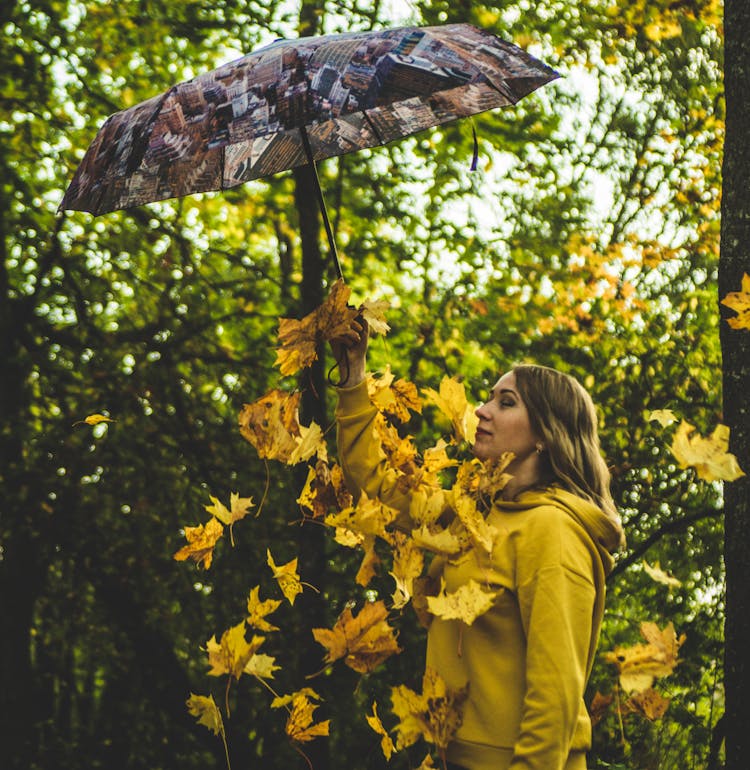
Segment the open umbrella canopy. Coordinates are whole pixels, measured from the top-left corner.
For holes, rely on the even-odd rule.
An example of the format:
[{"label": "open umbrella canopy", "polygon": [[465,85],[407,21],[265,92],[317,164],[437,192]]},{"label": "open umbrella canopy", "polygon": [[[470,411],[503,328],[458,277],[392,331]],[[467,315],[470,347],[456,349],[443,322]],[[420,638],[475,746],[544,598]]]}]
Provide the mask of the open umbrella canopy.
[{"label": "open umbrella canopy", "polygon": [[59,208],[88,211],[97,214],[188,194],[234,187],[244,182],[304,164],[386,143],[456,119],[511,104],[559,76],[556,72],[516,46],[471,25],[455,24],[433,27],[410,27],[279,41],[174,87],[166,92],[110,117],[102,126],[75,173]]}]

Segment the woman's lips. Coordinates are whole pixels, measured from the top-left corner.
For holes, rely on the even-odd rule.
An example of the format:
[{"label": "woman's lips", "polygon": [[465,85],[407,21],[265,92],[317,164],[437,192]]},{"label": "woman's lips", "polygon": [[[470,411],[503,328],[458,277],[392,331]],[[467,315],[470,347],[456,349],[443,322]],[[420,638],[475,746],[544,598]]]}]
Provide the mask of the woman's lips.
[{"label": "woman's lips", "polygon": [[478,427],[476,431],[476,436],[485,435],[489,436],[490,434],[488,431],[480,427]]}]

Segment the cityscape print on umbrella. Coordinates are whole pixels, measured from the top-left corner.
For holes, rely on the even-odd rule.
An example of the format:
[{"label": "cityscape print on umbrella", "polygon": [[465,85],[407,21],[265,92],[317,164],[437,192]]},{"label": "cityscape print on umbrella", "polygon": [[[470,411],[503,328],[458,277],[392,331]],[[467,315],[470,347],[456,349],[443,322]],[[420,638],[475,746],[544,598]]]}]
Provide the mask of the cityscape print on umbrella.
[{"label": "cityscape print on umbrella", "polygon": [[187,194],[227,188],[307,162],[300,130],[306,131],[315,161],[385,143],[465,116],[512,104],[559,74],[519,48],[469,24],[415,27],[278,41],[108,118],[86,153],[59,208],[85,210],[96,214]]}]

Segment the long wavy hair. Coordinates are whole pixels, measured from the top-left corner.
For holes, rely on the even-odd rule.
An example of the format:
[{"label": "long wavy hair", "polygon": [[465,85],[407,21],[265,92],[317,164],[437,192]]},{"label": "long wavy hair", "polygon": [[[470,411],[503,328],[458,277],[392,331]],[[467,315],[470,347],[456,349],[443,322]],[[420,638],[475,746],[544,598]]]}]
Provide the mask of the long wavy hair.
[{"label": "long wavy hair", "polygon": [[596,409],[590,395],[576,379],[555,369],[537,365],[524,364],[513,367],[519,393],[527,408],[531,428],[545,445],[541,456],[543,473],[540,483],[548,485],[553,483],[572,493],[597,505],[610,519],[620,534],[620,546],[625,544],[621,521],[610,491],[610,474],[601,452]]}]

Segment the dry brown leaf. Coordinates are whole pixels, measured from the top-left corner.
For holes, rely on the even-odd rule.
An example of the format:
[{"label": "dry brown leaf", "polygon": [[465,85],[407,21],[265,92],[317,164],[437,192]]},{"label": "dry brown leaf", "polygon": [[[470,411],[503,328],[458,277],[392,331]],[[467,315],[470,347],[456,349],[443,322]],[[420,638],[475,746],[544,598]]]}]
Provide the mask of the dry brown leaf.
[{"label": "dry brown leaf", "polygon": [[605,717],[614,698],[612,694],[604,695],[601,692],[597,691],[592,700],[589,711],[592,726],[596,725]]},{"label": "dry brown leaf", "polygon": [[443,756],[450,741],[461,723],[460,709],[468,694],[468,685],[460,690],[449,690],[445,682],[434,669],[428,667],[424,673],[422,693],[418,694],[405,686],[394,687],[391,692],[393,713],[400,719],[396,726],[397,736],[396,746],[397,750],[408,747],[421,738],[435,745]]},{"label": "dry brown leaf", "polygon": [[279,319],[278,339],[281,345],[277,350],[276,364],[280,369],[282,375],[291,375],[311,365],[317,358],[317,348],[323,342],[336,338],[346,332],[359,312],[347,305],[351,290],[342,280],[338,280],[332,286],[328,297],[318,308],[300,320],[284,318]]},{"label": "dry brown leaf", "polygon": [[641,692],[631,695],[625,703],[625,709],[641,715],[651,721],[655,721],[663,717],[671,701],[652,688],[650,688]]},{"label": "dry brown leaf", "polygon": [[314,639],[328,650],[325,660],[329,664],[343,658],[347,666],[360,673],[368,673],[372,671],[390,656],[401,651],[397,643],[394,629],[387,622],[387,611],[384,602],[380,601],[366,603],[355,618],[348,607],[342,612],[332,629],[317,628],[313,630]]},{"label": "dry brown leaf", "polygon": [[245,404],[239,415],[240,434],[254,446],[261,458],[276,459],[285,463],[297,447],[296,438],[300,436],[298,416],[299,404],[301,396],[299,392],[290,394],[278,389],[274,389],[258,400],[250,404]]}]

